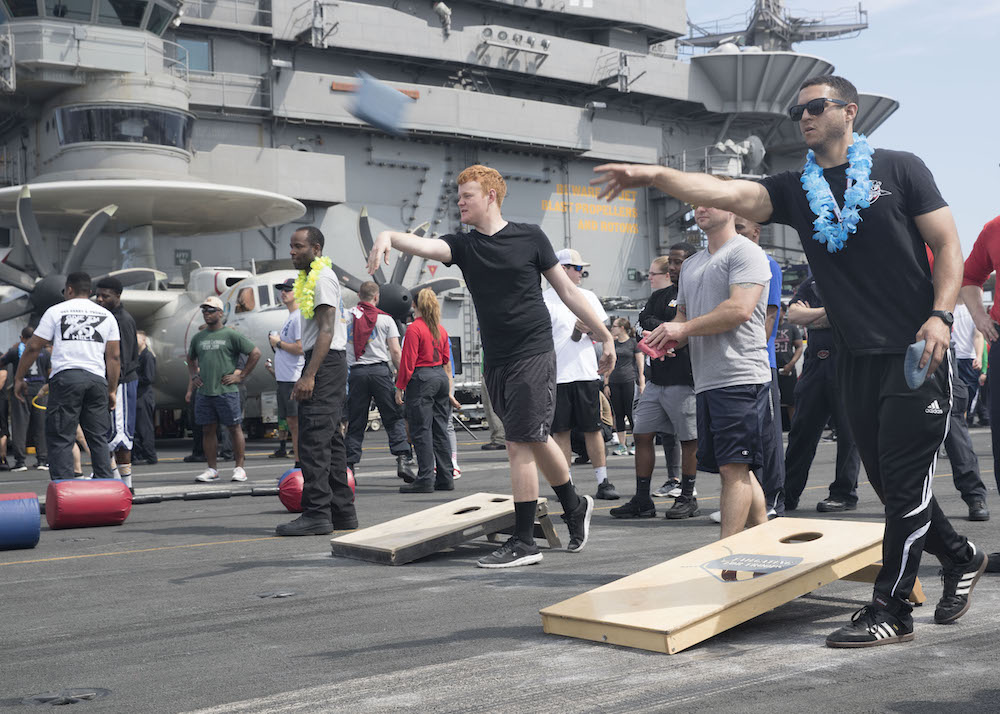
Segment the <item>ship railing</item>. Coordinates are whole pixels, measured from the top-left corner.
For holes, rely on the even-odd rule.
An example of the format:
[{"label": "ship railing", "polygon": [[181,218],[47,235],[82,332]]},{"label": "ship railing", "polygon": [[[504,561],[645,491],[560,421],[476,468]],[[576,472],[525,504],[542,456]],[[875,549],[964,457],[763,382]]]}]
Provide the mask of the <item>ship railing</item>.
[{"label": "ship railing", "polygon": [[184,18],[188,18],[270,28],[272,19],[272,11],[269,7],[265,7],[266,2],[259,2],[239,0],[184,0],[183,8],[184,12]]},{"label": "ship railing", "polygon": [[177,43],[163,39],[162,48],[158,50],[151,42],[146,42],[146,52],[147,58],[146,65],[148,74],[150,70],[150,50],[162,59],[162,68],[168,73],[187,81],[189,77],[188,53],[186,48]]},{"label": "ship railing", "polygon": [[210,72],[190,70],[191,104],[221,107],[227,109],[257,111],[266,111],[271,109],[271,90],[268,78],[264,75],[253,75],[225,72]]},{"label": "ship railing", "polygon": [[10,186],[19,185],[24,182],[22,176],[19,156],[19,152],[5,145],[0,147],[0,186]]}]

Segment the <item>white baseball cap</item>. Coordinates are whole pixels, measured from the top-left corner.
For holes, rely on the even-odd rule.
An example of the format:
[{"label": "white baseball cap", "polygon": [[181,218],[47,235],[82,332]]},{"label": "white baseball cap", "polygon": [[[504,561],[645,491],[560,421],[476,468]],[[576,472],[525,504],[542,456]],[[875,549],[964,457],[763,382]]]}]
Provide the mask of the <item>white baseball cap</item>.
[{"label": "white baseball cap", "polygon": [[573,265],[586,267],[592,265],[588,262],[583,261],[582,257],[578,251],[574,249],[563,249],[556,252],[556,256],[561,265]]}]

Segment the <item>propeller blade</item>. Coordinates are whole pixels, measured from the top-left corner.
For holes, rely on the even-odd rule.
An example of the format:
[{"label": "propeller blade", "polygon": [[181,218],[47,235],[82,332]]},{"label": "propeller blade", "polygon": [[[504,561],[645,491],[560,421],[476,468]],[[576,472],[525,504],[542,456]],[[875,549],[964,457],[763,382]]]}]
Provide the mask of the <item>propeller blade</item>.
[{"label": "propeller blade", "polygon": [[33,311],[33,305],[29,297],[23,296],[10,301],[0,303],[0,323],[29,313]]},{"label": "propeller blade", "polygon": [[8,265],[0,261],[0,282],[2,282],[27,292],[32,292],[35,284],[35,279],[27,274]]},{"label": "propeller blade", "polygon": [[[374,246],[374,241],[371,230],[367,207],[362,207],[359,217],[359,236],[366,261]],[[386,282],[382,268],[380,266],[372,276],[373,280],[380,285]]]},{"label": "propeller blade", "polygon": [[[400,252],[398,255],[391,275],[390,282],[401,284],[412,261],[413,255]],[[422,238],[431,224],[426,222],[416,228],[412,233]]]},{"label": "propeller blade", "polygon": [[55,268],[45,251],[44,243],[40,229],[31,208],[30,189],[25,185],[20,192],[16,207],[16,212],[18,224],[22,238],[40,275],[44,277],[55,273]]},{"label": "propeller blade", "polygon": [[103,208],[91,215],[79,230],[73,241],[63,267],[63,273],[67,274],[79,271],[84,259],[89,252],[101,231],[117,210],[117,205],[112,204]]},{"label": "propeller blade", "polygon": [[437,295],[448,290],[464,286],[464,281],[457,278],[438,278],[426,282],[409,289],[415,299],[420,290],[427,288],[432,289]]},{"label": "propeller blade", "polygon": [[360,280],[341,268],[335,264],[332,264],[332,268],[341,284],[343,286],[356,293],[359,291],[363,281]]},{"label": "propeller blade", "polygon": [[147,268],[127,268],[110,272],[104,275],[94,278],[93,282],[95,283],[104,277],[113,277],[118,279],[122,283],[123,287],[144,283],[153,282],[158,282],[167,280],[167,274],[158,270]]}]

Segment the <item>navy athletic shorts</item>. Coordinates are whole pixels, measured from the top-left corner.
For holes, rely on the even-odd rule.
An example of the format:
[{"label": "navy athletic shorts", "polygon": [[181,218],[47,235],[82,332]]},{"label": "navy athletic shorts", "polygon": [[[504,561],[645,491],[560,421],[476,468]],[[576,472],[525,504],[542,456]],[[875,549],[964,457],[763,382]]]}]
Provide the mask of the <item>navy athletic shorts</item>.
[{"label": "navy athletic shorts", "polygon": [[699,470],[718,473],[720,464],[739,463],[749,464],[751,469],[760,469],[763,465],[763,448],[765,429],[773,429],[770,406],[770,383],[758,385],[740,385],[709,390],[696,395],[698,435],[697,465]]}]

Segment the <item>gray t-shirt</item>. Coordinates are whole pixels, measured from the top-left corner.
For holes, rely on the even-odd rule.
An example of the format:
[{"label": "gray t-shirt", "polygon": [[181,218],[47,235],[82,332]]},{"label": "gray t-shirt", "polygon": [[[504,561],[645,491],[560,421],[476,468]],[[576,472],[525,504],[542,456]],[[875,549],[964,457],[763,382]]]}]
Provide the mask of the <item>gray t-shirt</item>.
[{"label": "gray t-shirt", "polygon": [[353,344],[353,319],[360,315],[360,311],[355,308],[349,311],[348,317],[352,322],[348,341],[347,360],[349,366],[360,364],[364,365],[386,363],[390,361],[387,339],[400,337],[399,331],[395,321],[391,316],[382,313],[377,316],[375,325],[370,335],[364,351],[360,359],[356,359]]},{"label": "gray t-shirt", "polygon": [[751,319],[732,330],[716,335],[689,338],[691,359],[696,393],[730,386],[763,384],[771,381],[765,326],[767,288],[771,275],[766,253],[745,237],[737,235],[712,254],[706,248],[684,261],[679,279],[678,310],[683,307],[688,320],[707,314],[730,297],[730,286],[748,282],[764,286]]},{"label": "gray t-shirt", "polygon": [[[347,326],[345,313],[341,298],[341,286],[333,270],[324,266],[318,277],[314,293],[314,306],[327,305],[334,307],[334,330],[330,350],[345,350],[347,339]],[[303,349],[307,351],[314,347],[320,330],[314,319],[307,319],[302,315],[301,324],[301,336]]]}]

